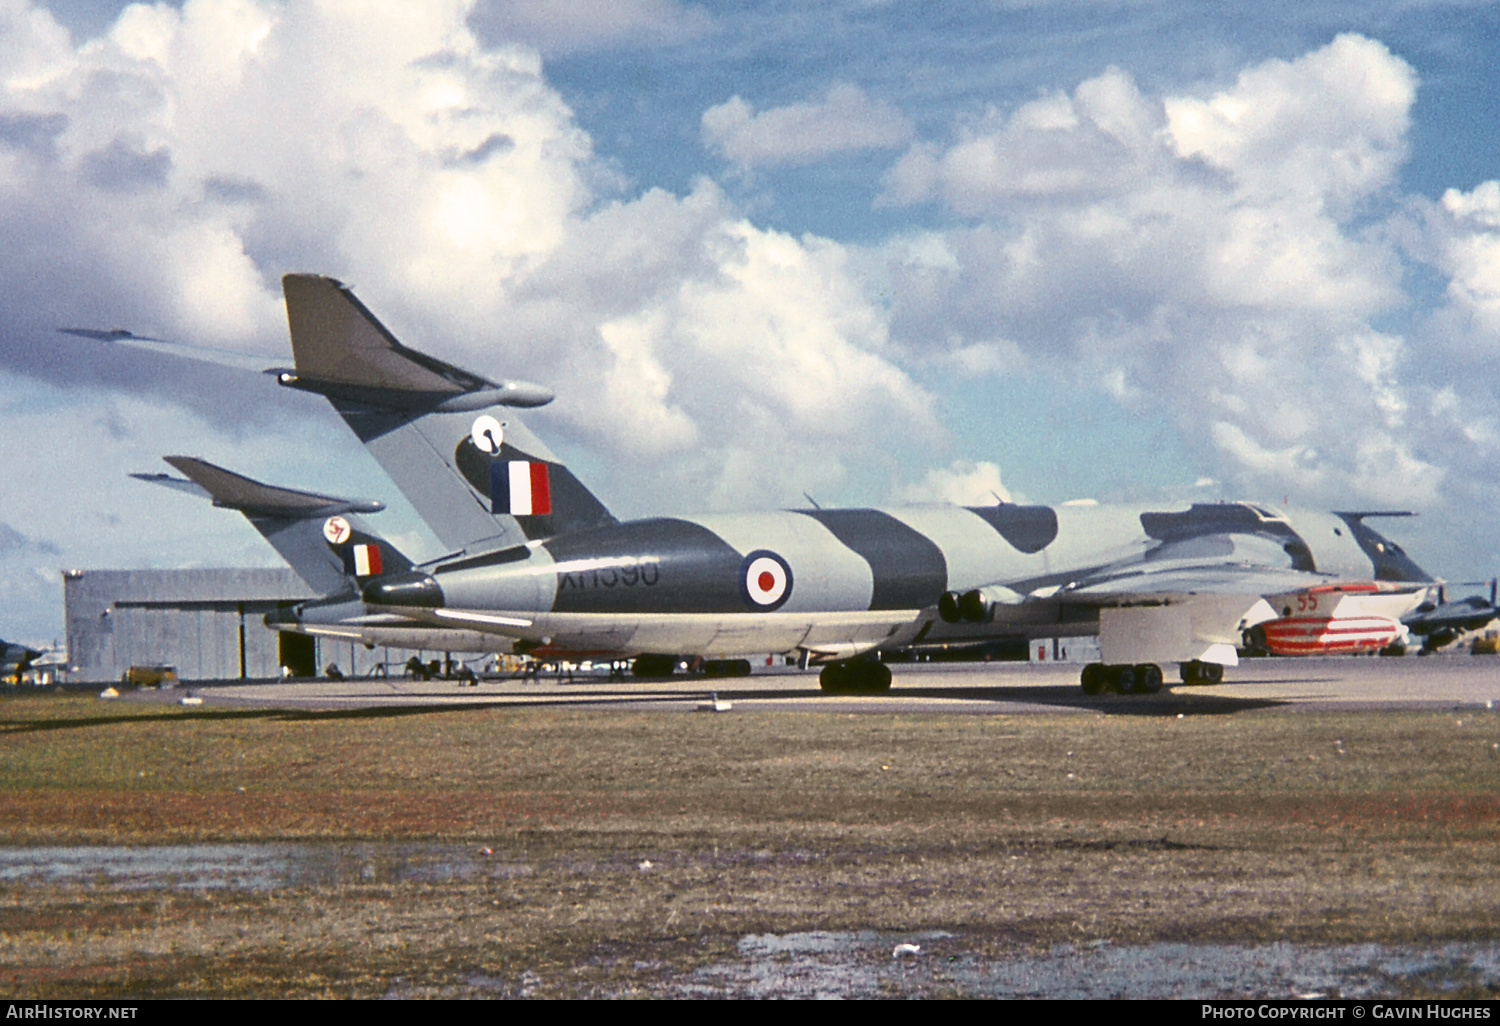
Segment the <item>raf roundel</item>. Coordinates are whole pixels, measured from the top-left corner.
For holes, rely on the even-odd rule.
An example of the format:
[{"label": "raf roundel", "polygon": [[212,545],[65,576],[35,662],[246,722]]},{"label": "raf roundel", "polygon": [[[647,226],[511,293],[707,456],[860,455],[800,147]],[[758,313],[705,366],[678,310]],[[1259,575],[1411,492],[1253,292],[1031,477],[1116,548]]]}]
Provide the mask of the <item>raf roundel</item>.
[{"label": "raf roundel", "polygon": [[348,541],[352,532],[351,527],[347,520],[340,516],[332,516],[327,519],[323,527],[323,535],[329,543],[335,545],[340,545]]},{"label": "raf roundel", "polygon": [[755,550],[746,555],[740,567],[740,589],[742,597],[751,609],[757,611],[771,611],[780,608],[790,597],[793,586],[793,576],[790,566],[780,555],[768,550]]}]

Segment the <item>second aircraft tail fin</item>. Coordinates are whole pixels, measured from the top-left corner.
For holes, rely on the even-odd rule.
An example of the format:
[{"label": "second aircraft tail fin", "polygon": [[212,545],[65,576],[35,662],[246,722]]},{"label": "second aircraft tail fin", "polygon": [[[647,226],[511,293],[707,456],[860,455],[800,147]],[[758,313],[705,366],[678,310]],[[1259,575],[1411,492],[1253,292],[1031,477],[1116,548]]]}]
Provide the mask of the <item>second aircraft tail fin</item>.
[{"label": "second aircraft tail fin", "polygon": [[134,474],[139,479],[210,498],[216,506],[240,511],[314,592],[326,596],[355,591],[361,578],[411,569],[412,563],[397,547],[368,528],[358,514],[377,512],[385,506],[373,500],[351,500],[267,485],[194,457],[172,456],[164,459],[186,476],[184,480],[166,475]]}]

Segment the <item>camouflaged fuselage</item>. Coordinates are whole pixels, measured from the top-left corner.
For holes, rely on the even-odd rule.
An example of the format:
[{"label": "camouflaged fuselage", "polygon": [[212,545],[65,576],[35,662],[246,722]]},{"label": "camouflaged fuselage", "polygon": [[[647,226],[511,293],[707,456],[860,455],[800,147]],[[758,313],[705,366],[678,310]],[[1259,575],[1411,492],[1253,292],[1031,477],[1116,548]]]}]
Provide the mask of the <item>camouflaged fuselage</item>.
[{"label": "camouflaged fuselage", "polygon": [[911,506],[880,509],[803,510],[648,519],[616,524],[436,564],[423,574],[370,583],[365,597],[380,604],[487,610],[604,614],[806,612],[924,609],[935,605],[944,594],[999,584],[1023,596],[1067,585],[1117,565],[1136,565],[1156,554],[1176,559],[1217,555],[1232,563],[1238,543],[1259,564],[1367,580],[1426,581],[1428,576],[1356,515],[1271,510],[1247,504],[1226,502],[1171,509],[1094,505]]}]

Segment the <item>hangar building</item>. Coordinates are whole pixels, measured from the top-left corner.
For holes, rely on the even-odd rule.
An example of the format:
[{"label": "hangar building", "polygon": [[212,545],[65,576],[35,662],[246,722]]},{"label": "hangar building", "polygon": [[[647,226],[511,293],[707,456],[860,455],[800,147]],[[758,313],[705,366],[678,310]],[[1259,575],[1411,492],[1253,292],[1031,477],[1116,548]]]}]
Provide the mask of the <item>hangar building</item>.
[{"label": "hangar building", "polygon": [[131,666],[173,666],[180,680],[268,679],[280,676],[282,666],[290,667],[295,676],[316,676],[331,662],[347,675],[368,675],[388,667],[396,675],[412,652],[322,640],[306,635],[274,631],[266,627],[262,617],[282,604],[314,598],[305,583],[290,569],[75,570],[63,572],[69,681],[117,682]]}]

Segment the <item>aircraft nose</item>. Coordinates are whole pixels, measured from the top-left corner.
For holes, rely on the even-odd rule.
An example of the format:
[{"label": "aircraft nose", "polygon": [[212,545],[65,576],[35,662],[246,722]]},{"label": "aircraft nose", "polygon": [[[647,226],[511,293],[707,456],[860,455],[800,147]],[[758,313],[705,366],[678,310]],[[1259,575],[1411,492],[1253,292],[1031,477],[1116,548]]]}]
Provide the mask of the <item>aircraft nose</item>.
[{"label": "aircraft nose", "polygon": [[421,572],[410,572],[373,578],[364,585],[361,592],[364,602],[374,605],[386,605],[437,608],[446,605],[441,587],[432,576]]}]

